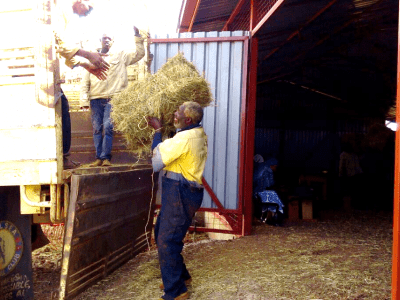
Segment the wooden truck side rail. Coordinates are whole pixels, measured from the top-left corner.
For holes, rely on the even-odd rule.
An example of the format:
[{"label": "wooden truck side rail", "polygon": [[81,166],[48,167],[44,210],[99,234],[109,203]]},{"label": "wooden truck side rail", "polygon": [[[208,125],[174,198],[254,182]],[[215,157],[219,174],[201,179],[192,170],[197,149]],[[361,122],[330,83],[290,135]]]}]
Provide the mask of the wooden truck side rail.
[{"label": "wooden truck side rail", "polygon": [[38,1],[8,1],[6,5],[2,5],[0,13],[0,26],[4,28],[0,52],[0,92],[2,107],[0,114],[0,138],[2,145],[0,152],[0,186],[25,185],[62,184],[62,161],[61,104],[58,100],[60,87],[57,83],[59,78],[58,61],[55,51],[53,33],[51,25],[51,1],[40,0]]}]

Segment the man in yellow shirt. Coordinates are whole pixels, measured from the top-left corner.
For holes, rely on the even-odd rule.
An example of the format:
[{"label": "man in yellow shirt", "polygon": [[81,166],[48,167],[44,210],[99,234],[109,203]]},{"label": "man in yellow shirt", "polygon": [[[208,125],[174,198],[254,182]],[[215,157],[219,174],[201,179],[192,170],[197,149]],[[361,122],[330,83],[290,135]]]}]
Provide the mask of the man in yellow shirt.
[{"label": "man in yellow shirt", "polygon": [[197,102],[184,102],[174,114],[174,124],[178,131],[175,136],[162,142],[161,130],[162,126],[160,120],[156,118],[148,118],[149,125],[156,129],[152,145],[153,153],[152,163],[155,173],[163,169],[165,172],[162,177],[162,184],[161,209],[155,225],[155,238],[158,248],[158,253],[163,284],[159,286],[164,290],[164,296],[159,300],[187,299],[189,296],[186,285],[191,282],[191,277],[185,265],[181,254],[183,247],[183,240],[196,212],[200,207],[203,199],[204,189],[202,182],[202,178],[207,157],[207,137],[200,123],[203,117],[203,110]]}]

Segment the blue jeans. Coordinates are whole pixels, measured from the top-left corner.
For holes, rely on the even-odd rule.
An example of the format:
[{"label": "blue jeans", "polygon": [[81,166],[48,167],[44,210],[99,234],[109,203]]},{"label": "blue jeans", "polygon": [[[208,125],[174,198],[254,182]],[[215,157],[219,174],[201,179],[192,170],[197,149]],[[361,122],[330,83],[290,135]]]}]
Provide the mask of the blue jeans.
[{"label": "blue jeans", "polygon": [[[111,154],[113,138],[113,126],[110,115],[111,111],[111,105],[108,99],[99,98],[101,99],[95,99],[90,101],[91,113],[91,117],[93,129],[93,136],[94,144],[96,151],[96,159],[106,160],[105,159],[111,160],[112,155]],[[103,129],[104,131],[104,138],[103,135]]]},{"label": "blue jeans", "polygon": [[61,97],[62,107],[62,128],[63,148],[63,154],[67,154],[69,152],[71,145],[71,123],[69,109],[69,105],[68,101],[66,97],[63,93]]},{"label": "blue jeans", "polygon": [[204,189],[191,187],[178,181],[164,177],[162,177],[162,198],[161,209],[154,228],[155,234],[155,240],[157,244],[159,260],[165,295],[162,298],[166,300],[173,300],[174,298],[187,291],[187,289],[184,281],[191,277],[185,265],[181,254],[183,247],[183,240],[196,212],[200,207],[203,199]]}]

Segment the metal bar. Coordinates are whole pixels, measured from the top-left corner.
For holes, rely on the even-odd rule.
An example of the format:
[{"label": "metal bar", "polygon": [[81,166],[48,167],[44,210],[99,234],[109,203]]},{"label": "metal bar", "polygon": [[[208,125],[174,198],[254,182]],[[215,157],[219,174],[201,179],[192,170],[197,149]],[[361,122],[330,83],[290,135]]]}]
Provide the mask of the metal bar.
[{"label": "metal bar", "polygon": [[[240,215],[241,214],[240,210],[229,209],[225,209],[221,211],[219,208],[205,208],[201,207],[197,210],[199,211],[208,212],[217,212],[221,214],[221,215],[228,214],[236,214]],[[161,205],[160,204],[156,204],[155,207],[155,209],[160,209],[161,207]]]},{"label": "metal bar", "polygon": [[[245,208],[248,206],[247,201],[252,201],[252,199],[247,199],[244,192],[245,190],[244,167],[245,169],[245,150],[244,148],[246,144],[245,142],[246,136],[245,126],[243,112],[245,112],[247,101],[248,75],[249,47],[249,43],[245,41],[244,46],[244,51],[243,55],[244,59],[243,66],[242,89],[241,104],[242,102],[241,113],[242,111],[241,120],[241,138],[240,142],[241,144],[240,148],[239,165],[239,189],[238,187],[239,195],[239,206],[238,208],[241,213],[242,217],[242,227],[248,221],[244,218],[245,212]],[[242,232],[243,235],[243,229]]]},{"label": "metal bar", "polygon": [[51,203],[50,210],[50,219],[52,223],[55,223],[57,218],[56,218],[57,194],[57,185],[55,184],[51,184],[50,187],[50,205]]},{"label": "metal bar", "polygon": [[251,234],[252,218],[252,195],[253,161],[255,127],[256,96],[257,84],[257,71],[258,49],[258,39],[253,37],[252,36],[250,43],[251,43],[250,54],[250,65],[248,86],[249,94],[247,100],[242,105],[242,120],[241,129],[242,127],[241,151],[239,176],[241,179],[239,190],[242,194],[244,206],[244,222],[242,230],[243,230],[242,235],[247,235]]},{"label": "metal bar", "polygon": [[251,30],[251,36],[254,36],[257,32],[266,22],[271,16],[280,6],[284,1],[285,0],[278,0],[273,6],[266,14],[261,20],[255,27],[255,28]]},{"label": "metal bar", "polygon": [[244,41],[249,39],[249,37],[247,36],[233,36],[229,37],[215,37],[195,38],[178,38],[158,39],[151,39],[150,42],[153,43],[179,43],[206,42],[217,42],[238,41]]},{"label": "metal bar", "polygon": [[228,20],[225,24],[223,28],[222,27],[222,31],[227,31],[230,24],[234,19],[240,11],[246,0],[240,0],[237,4],[233,11],[232,12]]},{"label": "metal bar", "polygon": [[189,25],[188,32],[191,32],[195,19],[197,15],[198,10],[201,0],[197,0],[195,9],[193,14]]},{"label": "metal bar", "polygon": [[238,232],[234,230],[229,230],[215,229],[203,227],[198,227],[190,226],[189,229],[189,231],[194,232],[210,232],[221,233],[234,234],[238,234]]},{"label": "metal bar", "polygon": [[68,212],[69,199],[70,195],[69,190],[69,186],[66,182],[66,184],[64,184],[64,217],[66,220]]},{"label": "metal bar", "polygon": [[57,221],[61,220],[61,184],[58,184],[57,187],[56,193],[57,197],[56,202],[56,215]]},{"label": "metal bar", "polygon": [[[394,184],[393,225],[393,238],[392,261],[392,300],[396,300],[400,299],[399,286],[400,288],[400,279],[398,275],[400,267],[400,198],[400,128],[398,128],[396,132],[395,149],[395,180]],[[399,126],[400,118],[400,44],[398,38],[397,67],[397,78],[396,111],[396,122]],[[400,39],[400,25],[398,31],[398,36]],[[399,8],[400,6],[400,0],[399,2]]]},{"label": "metal bar", "polygon": [[206,190],[209,194],[214,203],[215,203],[220,210],[225,210],[225,209],[212,189],[207,182],[203,176],[202,178],[202,182]]},{"label": "metal bar", "polygon": [[302,30],[313,21],[323,13],[335,3],[338,1],[336,0],[332,0],[332,1],[319,11],[313,16],[302,26],[291,34],[290,35],[283,44],[278,47],[274,49],[261,60],[265,60],[267,59],[276,52],[280,49],[295,36],[300,34],[301,29]]},{"label": "metal bar", "polygon": [[255,20],[257,17],[257,11],[255,7],[254,2],[256,0],[250,0],[250,9],[249,26],[249,31],[252,31],[254,29],[255,25]]},{"label": "metal bar", "polygon": [[21,185],[21,197],[22,199],[27,205],[35,207],[51,207],[51,202],[49,201],[38,202],[34,202],[29,200],[26,194],[26,189],[25,185]]},{"label": "metal bar", "polygon": [[198,211],[211,212],[217,212],[221,214],[221,215],[228,214],[241,214],[239,210],[227,209],[219,210],[221,209],[215,208],[204,208],[202,207],[198,209]]},{"label": "metal bar", "polygon": [[289,63],[295,61],[309,52],[309,51],[322,44],[332,36],[338,33],[350,25],[357,20],[361,19],[362,18],[364,13],[368,12],[375,8],[375,6],[380,4],[383,0],[381,0],[376,2],[361,12],[361,13],[357,14],[355,18],[353,18],[346,22],[342,25],[335,29],[332,33],[327,35],[321,39],[309,48],[298,55],[289,61]]}]

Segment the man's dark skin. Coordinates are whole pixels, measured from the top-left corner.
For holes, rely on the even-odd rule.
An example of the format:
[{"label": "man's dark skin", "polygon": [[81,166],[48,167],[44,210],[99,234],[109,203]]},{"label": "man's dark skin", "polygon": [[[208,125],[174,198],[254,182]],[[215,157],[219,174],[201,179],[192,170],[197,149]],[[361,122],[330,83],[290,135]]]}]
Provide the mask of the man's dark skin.
[{"label": "man's dark skin", "polygon": [[[108,55],[107,53],[108,53],[113,43],[113,39],[109,36],[108,35],[104,35],[101,40],[102,46],[102,48],[100,52],[97,53],[103,56]],[[99,76],[90,71],[86,68],[91,74],[95,75],[98,79],[103,80],[107,79],[106,78],[106,71],[108,70],[108,66],[107,69],[104,73],[101,71],[101,75],[100,73]],[[133,28],[136,37],[141,37],[141,36],[137,27],[134,26]],[[87,109],[89,108],[88,106],[84,106],[83,109]],[[101,70],[103,69],[99,69],[97,70]],[[97,69],[93,70],[96,71],[96,70]]]},{"label": "man's dark skin", "polygon": [[[107,76],[106,77],[106,73],[110,66],[102,57],[108,54],[87,51],[79,48],[75,55],[83,57],[87,59],[91,63],[83,62],[79,63],[79,65],[85,68],[89,72],[94,75],[100,80],[105,80]],[[90,2],[85,0],[78,0],[73,3],[74,10],[74,14],[75,13],[82,17],[87,15],[90,11]]]},{"label": "man's dark skin", "polygon": [[[184,115],[185,106],[183,105],[182,104],[174,114],[174,125],[177,129],[181,129],[193,124],[192,119]],[[161,130],[162,126],[162,120],[159,119],[155,117],[147,117],[148,124],[152,127],[157,131]]]}]

